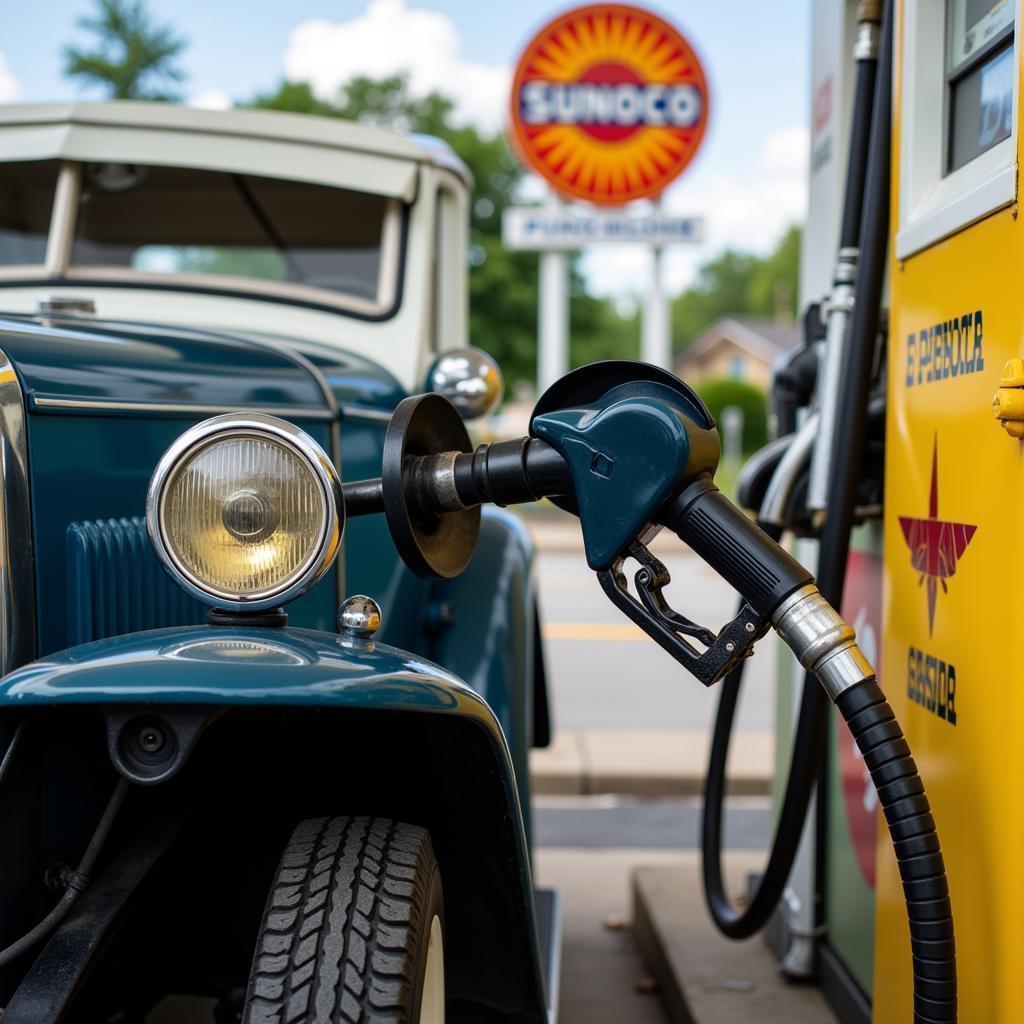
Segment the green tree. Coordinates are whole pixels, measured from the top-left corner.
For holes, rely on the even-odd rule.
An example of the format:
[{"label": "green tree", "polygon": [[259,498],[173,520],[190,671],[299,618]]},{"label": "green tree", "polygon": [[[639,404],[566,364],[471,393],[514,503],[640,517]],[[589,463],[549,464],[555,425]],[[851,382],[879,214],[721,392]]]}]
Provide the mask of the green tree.
[{"label": "green tree", "polygon": [[671,319],[673,340],[676,348],[684,347],[710,325],[723,316],[749,313],[748,295],[754,269],[755,257],[732,250],[727,250],[700,267],[696,281],[673,302]]},{"label": "green tree", "polygon": [[756,261],[749,285],[748,301],[752,314],[759,316],[787,316],[795,319],[797,312],[801,231],[797,226],[791,226],[768,257]]},{"label": "green tree", "polygon": [[682,349],[717,320],[726,316],[776,317],[781,314],[791,319],[796,315],[801,230],[794,226],[787,231],[771,254],[765,258],[729,249],[700,267],[696,282],[674,301],[672,309],[672,330],[675,349]]},{"label": "green tree", "polygon": [[396,74],[379,79],[356,75],[340,89],[333,100],[321,100],[314,93],[309,82],[282,81],[274,92],[258,95],[249,105],[261,108],[337,117],[373,125],[395,131],[418,132],[444,136],[451,132],[450,121],[453,102],[435,91],[420,99],[410,94],[407,74]]},{"label": "green tree", "polygon": [[612,302],[592,295],[586,291],[584,282],[576,266],[572,266],[570,271],[571,319],[571,344],[570,361],[573,368],[595,361],[610,359],[640,359],[640,316],[636,310],[629,315],[621,315]]},{"label": "green tree", "polygon": [[337,106],[329,102],[318,99],[313,92],[311,85],[307,82],[282,81],[276,89],[269,93],[259,94],[244,106],[287,112],[325,116],[340,116]]},{"label": "green tree", "polygon": [[184,80],[184,73],[176,62],[186,45],[186,40],[177,34],[171,25],[155,23],[143,0],[97,0],[96,16],[80,18],[77,23],[79,28],[95,36],[95,44],[90,49],[68,44],[64,49],[64,74],[88,85],[100,85],[114,99],[174,100],[181,98],[167,87]]},{"label": "green tree", "polygon": [[721,423],[722,411],[729,406],[739,407],[743,413],[742,445],[744,453],[750,453],[762,447],[768,440],[767,398],[759,388],[747,382],[726,378],[706,380],[697,386],[697,391],[717,422]]}]

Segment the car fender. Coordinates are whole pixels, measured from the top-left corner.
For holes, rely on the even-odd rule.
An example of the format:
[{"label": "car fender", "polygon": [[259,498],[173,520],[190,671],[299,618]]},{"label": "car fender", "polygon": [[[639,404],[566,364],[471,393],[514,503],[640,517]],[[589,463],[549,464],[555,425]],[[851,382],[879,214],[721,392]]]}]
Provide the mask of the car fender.
[{"label": "car fender", "polygon": [[434,626],[426,650],[430,658],[457,674],[488,701],[505,733],[520,784],[521,803],[528,807],[528,748],[546,745],[551,730],[533,570],[535,550],[532,538],[520,519],[504,509],[486,508],[482,517],[478,546],[467,569],[455,579],[438,581],[433,590]]},{"label": "car fender", "polygon": [[[163,715],[172,723],[193,708],[201,721],[216,721],[196,746],[208,748],[192,771],[219,771],[209,749],[223,739],[225,750],[238,751],[238,734],[253,727],[253,712],[265,711],[263,733],[268,748],[279,742],[322,749],[316,778],[337,771],[339,778],[324,783],[324,802],[336,799],[341,806],[326,807],[321,813],[406,813],[431,830],[441,864],[452,943],[454,997],[497,1011],[506,1020],[541,1021],[546,1016],[529,859],[514,771],[501,725],[482,696],[450,672],[425,659],[382,644],[304,629],[267,629],[202,626],[133,633],[68,649],[17,669],[0,680],[0,713],[28,721],[36,711],[59,709],[74,715],[90,706],[103,712],[108,731],[138,713]],[[379,750],[380,774],[398,782],[389,796],[380,780],[343,767],[345,754],[361,742]],[[254,764],[277,753],[272,749],[253,752]],[[383,812],[366,806],[387,799]],[[318,741],[303,737],[304,721]]]}]

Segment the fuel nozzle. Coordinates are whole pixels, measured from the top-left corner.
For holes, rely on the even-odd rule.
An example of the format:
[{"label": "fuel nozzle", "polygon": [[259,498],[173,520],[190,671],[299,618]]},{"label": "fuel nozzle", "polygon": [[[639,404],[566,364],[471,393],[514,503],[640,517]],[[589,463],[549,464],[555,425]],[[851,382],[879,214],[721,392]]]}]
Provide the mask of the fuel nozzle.
[{"label": "fuel nozzle", "polygon": [[[472,556],[479,530],[481,504],[507,505],[547,498],[580,518],[586,558],[610,600],[703,683],[710,686],[749,653],[770,626],[775,626],[803,663],[821,674],[831,694],[871,669],[856,650],[852,632],[813,587],[813,576],[721,493],[712,481],[721,450],[714,420],[694,390],[669,373],[641,363],[614,361],[589,365],[565,376],[542,396],[532,416],[529,437],[472,447],[460,416],[442,396],[431,394],[405,399],[396,410],[385,437],[381,479],[344,485],[349,517],[383,510],[400,556],[418,575],[450,578],[463,571]],[[671,580],[667,569],[650,551],[649,542],[664,526],[672,530],[744,598],[738,615],[717,632],[691,621],[671,607],[663,591]],[[631,582],[624,567],[631,559],[638,566]]]},{"label": "fuel nozzle", "polygon": [[[721,450],[714,420],[694,390],[669,373],[640,363],[616,361],[586,366],[565,376],[542,396],[531,419],[530,437],[472,447],[460,416],[443,397],[432,393],[404,400],[393,415],[385,439],[381,479],[344,485],[348,516],[383,510],[400,556],[419,576],[451,578],[466,568],[475,548],[483,504],[507,505],[547,498],[580,518],[587,561],[611,601],[705,685],[714,683],[749,653],[770,626],[774,626],[805,666],[818,674],[831,696],[871,674],[850,629],[813,586],[813,575],[736,507],[712,482]],[[649,541],[664,527],[671,529],[744,598],[738,615],[716,632],[690,620],[672,608],[663,592],[671,581],[667,568],[650,552]],[[625,567],[631,559],[638,566],[630,582]]]}]

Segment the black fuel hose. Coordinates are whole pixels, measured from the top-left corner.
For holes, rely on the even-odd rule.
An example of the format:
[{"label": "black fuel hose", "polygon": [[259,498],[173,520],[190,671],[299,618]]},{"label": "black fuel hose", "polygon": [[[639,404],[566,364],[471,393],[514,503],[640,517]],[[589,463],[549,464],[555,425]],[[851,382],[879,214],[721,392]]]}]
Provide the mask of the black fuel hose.
[{"label": "black fuel hose", "polygon": [[[904,888],[914,964],[915,1024],[951,1024],[956,1021],[956,969],[954,927],[946,877],[935,824],[915,763],[891,709],[875,679],[848,689],[835,702],[865,760],[889,829]],[[802,831],[807,805],[800,779],[813,783],[819,753],[813,709],[800,717],[787,787],[768,864],[748,909],[739,915],[729,902],[722,875],[722,811],[725,793],[725,766],[743,671],[741,664],[723,680],[712,743],[703,813],[702,853],[705,896],[717,927],[731,938],[746,938],[768,920],[785,885]],[[827,708],[828,700],[824,689],[815,682],[806,687]],[[807,734],[808,748],[801,745],[801,729]]]},{"label": "black fuel hose", "polygon": [[[956,1020],[956,964],[952,912],[945,870],[936,828],[917,768],[894,715],[876,681],[873,670],[856,647],[854,633],[835,610],[836,599],[803,581],[807,571],[706,481],[697,480],[671,502],[662,521],[744,596],[749,604],[767,618],[810,673],[814,673],[822,685],[809,678],[805,690],[831,697],[850,729],[872,777],[891,836],[903,884],[913,958],[915,1024],[953,1024]],[[736,935],[750,923],[730,908],[722,890],[719,860],[711,857],[712,893],[729,929]],[[789,831],[779,834],[773,852],[773,872],[798,841],[803,822],[801,815]],[[763,884],[751,904],[759,915],[771,911]],[[802,754],[799,735],[794,748]]]},{"label": "black fuel hose", "polygon": [[[904,888],[913,954],[915,1024],[952,1024],[957,1017],[955,944],[951,905],[939,841],[922,782],[896,719],[875,679],[841,692],[835,701],[869,768],[890,833]],[[871,213],[860,221],[861,276],[840,379],[845,382],[837,411],[844,447],[831,462],[828,515],[823,531],[818,583],[824,597],[836,608],[842,600],[856,491],[863,455],[863,435],[886,260],[889,218],[892,64],[892,3],[886,0],[864,187],[864,209]],[[747,911],[737,915],[725,893],[721,870],[721,814],[725,788],[725,765],[742,675],[740,666],[724,682],[715,728],[707,782],[703,840],[705,890],[711,915],[722,932],[738,939],[754,933],[768,919],[784,889],[799,841],[823,747],[827,698],[824,690],[809,677],[805,682],[790,773],[768,869]]]},{"label": "black fuel hose", "polygon": [[[824,753],[829,699],[815,679],[805,677],[787,779],[768,862],[753,895],[742,912],[735,909],[726,892],[723,876],[722,816],[726,785],[726,762],[745,665],[742,661],[723,679],[709,756],[702,816],[702,863],[706,905],[717,928],[730,939],[743,939],[754,935],[768,923],[785,890],[795,859]],[[884,37],[891,32],[891,15],[887,10],[883,15],[882,44],[876,58],[858,58],[850,134],[850,150],[839,244],[842,250],[858,246],[861,240],[874,126],[881,121],[889,131],[888,96],[882,94],[891,82],[891,43],[887,50]],[[833,457],[829,483],[831,521],[826,523],[817,575],[819,588],[836,608],[841,604],[849,548],[850,517],[835,516],[837,490],[848,492],[847,477],[856,485],[862,461],[858,450]],[[851,404],[866,406],[867,390],[863,396],[846,392],[842,397],[853,400],[840,403],[836,421],[857,447],[859,432],[845,429],[851,418]],[[880,17],[876,5],[868,12],[863,4],[859,13],[872,20]],[[783,530],[760,524],[778,542]],[[861,289],[857,289],[857,308],[861,306]],[[872,307],[877,322],[877,304]]]},{"label": "black fuel hose", "polygon": [[914,1024],[955,1024],[957,1017],[957,980],[953,916],[947,880],[934,819],[918,771],[894,714],[877,682],[871,679],[840,694],[835,703],[846,722],[870,772],[891,837],[901,876],[909,924],[914,974]]},{"label": "black fuel hose", "polygon": [[[727,786],[726,765],[745,664],[741,661],[723,678],[713,731],[704,791],[701,838],[703,882],[706,904],[716,927],[730,939],[745,939],[760,931],[771,918],[786,886],[795,860],[814,787],[818,767],[824,750],[826,717],[829,701],[824,689],[814,680],[805,683],[793,743],[789,771],[768,860],[756,889],[742,912],[736,910],[727,893],[723,873],[723,850],[722,819]],[[760,525],[775,541],[781,537],[782,529]]]}]

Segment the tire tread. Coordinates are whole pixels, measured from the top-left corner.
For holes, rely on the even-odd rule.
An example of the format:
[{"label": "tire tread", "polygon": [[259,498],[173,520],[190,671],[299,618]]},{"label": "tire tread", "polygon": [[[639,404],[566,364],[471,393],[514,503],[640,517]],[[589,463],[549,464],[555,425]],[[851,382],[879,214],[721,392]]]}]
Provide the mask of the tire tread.
[{"label": "tire tread", "polygon": [[417,980],[415,956],[420,937],[431,922],[424,920],[435,861],[428,833],[421,828],[384,818],[338,817],[309,819],[297,825],[281,859],[268,899],[256,947],[243,1018],[246,1024],[397,1024],[408,1020]]}]

